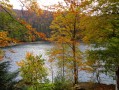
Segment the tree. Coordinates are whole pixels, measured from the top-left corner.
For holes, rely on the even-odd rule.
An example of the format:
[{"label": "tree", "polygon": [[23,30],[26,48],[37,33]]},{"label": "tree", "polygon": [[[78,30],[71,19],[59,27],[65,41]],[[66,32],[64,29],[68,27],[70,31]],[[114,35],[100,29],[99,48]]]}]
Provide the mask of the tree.
[{"label": "tree", "polygon": [[15,86],[17,84],[17,80],[16,82],[15,80],[18,74],[18,71],[12,72],[9,71],[10,62],[8,61],[4,62],[0,62],[0,89],[3,90],[7,90],[11,89],[11,90],[15,89],[14,90],[16,89]]},{"label": "tree", "polygon": [[[84,33],[83,31],[84,36],[83,39],[84,41],[89,43],[90,44],[94,44],[92,45],[93,49],[89,52],[89,55],[92,59],[97,60],[98,60],[103,63],[105,64],[101,66],[106,69],[106,71],[116,72],[118,87],[119,88],[118,78],[119,78],[117,74],[118,74],[118,60],[119,55],[118,54],[118,50],[119,46],[117,44],[119,40],[119,17],[118,12],[119,14],[118,6],[119,2],[114,0],[103,0],[97,1],[93,0],[91,1],[96,3],[98,4],[94,6],[89,13],[84,15],[84,17],[81,22],[82,22],[81,25],[83,27]],[[96,56],[98,57],[95,57]]]},{"label": "tree", "polygon": [[43,83],[45,83],[46,78],[47,74],[47,73],[46,69],[44,65],[45,63],[44,64],[44,59],[42,59],[42,56],[35,56],[31,53],[27,53],[26,56],[25,60],[23,60],[19,62],[17,62],[18,66],[20,66],[20,69],[21,75],[23,79],[24,84],[29,86],[32,87],[32,88],[37,90],[38,87],[42,87]]},{"label": "tree", "polygon": [[[54,19],[51,24],[50,28],[52,29],[51,34],[51,38],[50,40],[55,42],[61,46],[68,46],[68,48],[65,52],[61,52],[64,56],[66,52],[67,53],[68,53],[67,56],[69,58],[64,59],[66,62],[66,60],[70,60],[70,64],[72,68],[73,66],[73,71],[74,85],[77,84],[78,84],[78,75],[79,65],[82,65],[82,60],[81,62],[82,55],[81,57],[81,52],[78,47],[79,45],[79,39],[81,38],[80,31],[80,13],[81,15],[79,3],[77,0],[75,1],[70,2],[67,0],[66,1],[66,5],[67,5],[66,7],[61,4],[59,4],[59,11],[58,9],[54,16]],[[58,53],[59,57],[61,54]]]},{"label": "tree", "polygon": [[16,78],[18,77],[19,71],[17,71],[17,70],[13,72],[12,70],[12,72],[8,69],[10,69],[10,64],[11,66],[10,61],[2,61],[4,57],[5,52],[4,51],[0,49],[0,89],[3,90],[10,90],[8,89],[13,90],[17,90],[18,88],[16,86],[18,83],[19,82]]}]

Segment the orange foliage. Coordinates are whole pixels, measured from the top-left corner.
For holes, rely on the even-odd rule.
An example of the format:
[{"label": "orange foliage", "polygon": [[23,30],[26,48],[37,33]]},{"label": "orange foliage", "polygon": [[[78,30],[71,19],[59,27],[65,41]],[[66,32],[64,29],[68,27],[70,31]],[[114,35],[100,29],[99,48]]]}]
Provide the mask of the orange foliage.
[{"label": "orange foliage", "polygon": [[9,42],[15,43],[19,41],[15,39],[13,39],[8,37],[8,32],[2,31],[4,32],[0,32],[0,47],[4,47],[9,45],[11,43]]},{"label": "orange foliage", "polygon": [[41,32],[37,32],[37,34],[40,38],[45,39],[46,37],[46,35],[45,34]]},{"label": "orange foliage", "polygon": [[4,56],[0,56],[0,61],[2,61]]},{"label": "orange foliage", "polygon": [[46,35],[45,34],[41,32],[37,32],[35,28],[34,28],[29,24],[25,21],[23,20],[18,19],[19,22],[25,26],[28,30],[29,34],[29,38],[33,41],[36,39],[36,35],[37,36],[43,39],[46,39]]},{"label": "orange foliage", "polygon": [[30,52],[27,52],[26,54],[26,58],[28,58],[32,56],[34,54]]},{"label": "orange foliage", "polygon": [[[30,60],[31,56],[32,58],[33,53],[29,52],[27,52],[26,55],[26,59]],[[22,67],[24,64],[25,66],[25,61],[23,60],[20,61],[15,63],[19,66]],[[30,64],[30,61],[29,62]]]}]

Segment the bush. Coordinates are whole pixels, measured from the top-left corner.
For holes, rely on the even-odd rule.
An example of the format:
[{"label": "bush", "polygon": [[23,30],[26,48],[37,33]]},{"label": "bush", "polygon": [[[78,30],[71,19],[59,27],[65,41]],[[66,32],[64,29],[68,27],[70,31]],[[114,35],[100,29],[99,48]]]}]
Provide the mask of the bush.
[{"label": "bush", "polygon": [[72,84],[69,80],[67,80],[63,77],[60,75],[59,75],[55,77],[54,82],[54,89],[52,90],[71,90]]}]

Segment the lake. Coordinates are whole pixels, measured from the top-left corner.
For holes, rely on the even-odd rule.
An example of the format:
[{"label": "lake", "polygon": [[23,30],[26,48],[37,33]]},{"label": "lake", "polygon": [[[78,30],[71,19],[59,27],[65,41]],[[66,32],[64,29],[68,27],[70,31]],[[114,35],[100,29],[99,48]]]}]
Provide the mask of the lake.
[{"label": "lake", "polygon": [[[35,55],[39,55],[42,54],[42,59],[43,57],[46,61],[46,67],[50,68],[49,67],[48,58],[47,54],[46,54],[48,50],[53,47],[53,44],[51,43],[39,42],[35,42],[37,43],[31,43],[20,45],[13,46],[4,48],[2,49],[6,51],[5,57],[7,57],[3,59],[8,60],[12,61],[11,62],[11,67],[10,71],[14,71],[18,69],[19,68],[16,63],[16,62],[24,59],[25,57],[26,52],[31,52]],[[92,77],[92,73],[88,73],[84,71],[80,71],[79,74],[79,81],[86,82],[86,81],[90,81],[92,79],[89,77]],[[113,79],[113,78],[110,77],[105,75],[106,74],[102,74],[100,75],[101,79],[101,83],[112,84],[116,83],[115,82]],[[84,52],[84,51],[90,47],[86,46],[88,45],[80,44],[79,49],[80,47],[80,50]],[[51,80],[51,75],[49,74],[48,78]]]}]

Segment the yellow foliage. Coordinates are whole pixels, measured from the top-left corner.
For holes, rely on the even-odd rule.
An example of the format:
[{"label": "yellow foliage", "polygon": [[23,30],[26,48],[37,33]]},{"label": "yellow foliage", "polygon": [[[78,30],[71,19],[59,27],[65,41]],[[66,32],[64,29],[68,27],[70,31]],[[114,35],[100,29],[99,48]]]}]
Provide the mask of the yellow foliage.
[{"label": "yellow foliage", "polygon": [[27,59],[33,55],[33,53],[29,52],[28,53],[27,51],[26,56]]},{"label": "yellow foliage", "polygon": [[3,60],[4,56],[4,51],[0,49],[0,61]]},{"label": "yellow foliage", "polygon": [[10,38],[9,36],[8,38],[8,32],[3,31],[1,32],[0,33],[0,47],[4,47],[9,45],[11,43],[9,42],[15,43],[20,42],[18,40]]},{"label": "yellow foliage", "polygon": [[0,32],[0,47],[3,47],[9,45],[9,41],[11,41],[11,38],[8,37],[8,33],[6,32]]},{"label": "yellow foliage", "polygon": [[21,67],[25,65],[24,61],[22,60],[18,62],[16,62],[17,65]]},{"label": "yellow foliage", "polygon": [[[31,63],[30,58],[31,56],[32,58],[33,53],[29,52],[26,53],[26,59],[29,61],[27,61],[29,65]],[[20,60],[22,61],[16,62],[17,65],[21,67],[25,65],[25,61],[24,60]]]}]

